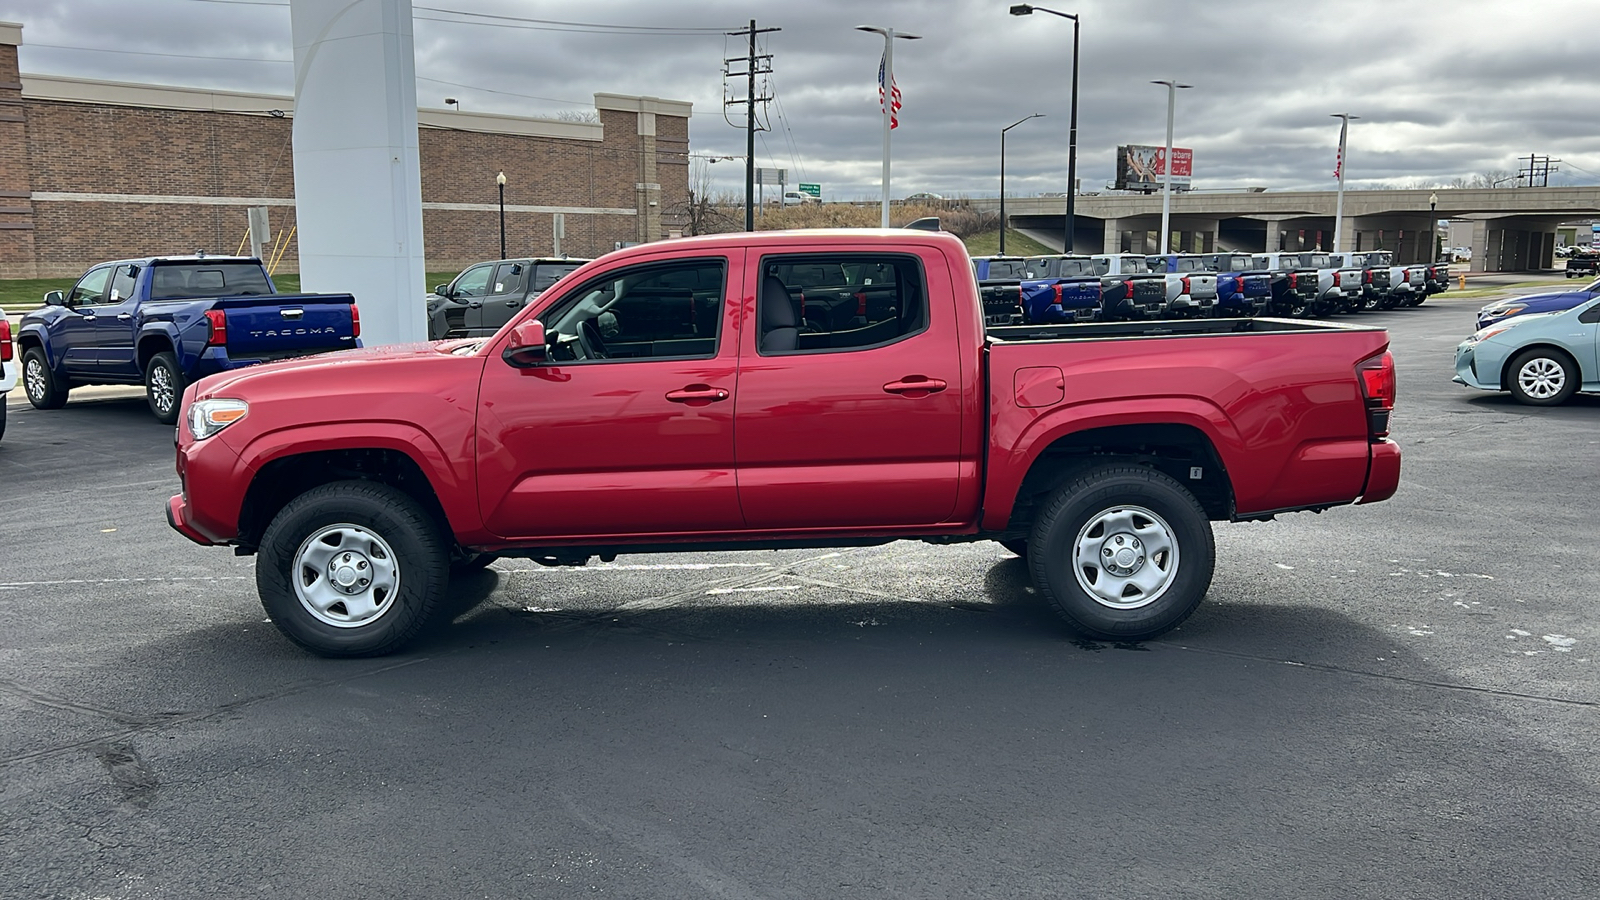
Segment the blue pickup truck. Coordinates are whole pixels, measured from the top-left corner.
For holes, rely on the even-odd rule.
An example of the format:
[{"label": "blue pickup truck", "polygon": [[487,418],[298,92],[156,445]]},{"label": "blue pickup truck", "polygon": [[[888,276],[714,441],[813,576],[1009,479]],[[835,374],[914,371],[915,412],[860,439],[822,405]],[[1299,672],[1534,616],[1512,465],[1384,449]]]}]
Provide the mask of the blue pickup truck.
[{"label": "blue pickup truck", "polygon": [[60,409],[73,387],[102,384],[144,385],[151,410],[162,423],[175,423],[184,386],[206,375],[270,361],[359,346],[359,313],[350,294],[278,294],[259,258],[186,256],[113,261],[90,268],[69,292],[51,291],[44,296],[45,306],[22,317],[17,337],[24,391],[34,408]]}]

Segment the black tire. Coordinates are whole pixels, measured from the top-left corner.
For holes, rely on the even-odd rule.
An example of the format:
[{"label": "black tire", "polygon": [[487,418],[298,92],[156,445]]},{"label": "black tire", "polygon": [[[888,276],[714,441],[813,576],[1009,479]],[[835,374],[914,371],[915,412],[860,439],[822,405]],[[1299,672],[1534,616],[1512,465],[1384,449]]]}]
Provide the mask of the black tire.
[{"label": "black tire", "polygon": [[178,418],[182,395],[186,385],[184,377],[173,352],[163,352],[153,355],[145,369],[144,380],[148,404],[156,419],[164,424],[175,424]]},{"label": "black tire", "polygon": [[[1030,540],[1030,566],[1038,590],[1071,628],[1091,638],[1114,641],[1138,641],[1156,637],[1183,622],[1201,602],[1212,580],[1215,558],[1214,539],[1208,518],[1194,497],[1171,477],[1145,466],[1110,464],[1084,470],[1058,489],[1036,520]],[[1114,590],[1123,580],[1108,568],[1080,566],[1077,557],[1080,536],[1105,542],[1093,559],[1114,553],[1112,565],[1131,549],[1138,557],[1121,560],[1131,573],[1120,593]],[[1134,587],[1132,576],[1156,574],[1156,582],[1148,591]],[[1090,593],[1085,583],[1118,594],[1115,604]],[[1135,535],[1142,535],[1152,548],[1165,539],[1168,549],[1149,553]],[[1106,526],[1121,518],[1128,524]]]},{"label": "black tire", "polygon": [[35,347],[24,352],[22,377],[25,393],[31,404],[38,409],[60,409],[66,404],[68,397],[68,387],[51,369],[41,348]]},{"label": "black tire", "polygon": [[487,553],[472,553],[450,562],[450,571],[452,575],[469,573],[484,569],[500,558],[497,554]]},{"label": "black tire", "polygon": [[[1566,402],[1578,389],[1581,377],[1579,366],[1564,352],[1551,348],[1533,348],[1516,355],[1506,367],[1505,387],[1518,402],[1534,406],[1555,406]],[[1559,388],[1551,383],[1559,380]],[[1547,393],[1552,387],[1556,387],[1553,393]],[[1523,383],[1525,374],[1529,384]],[[1531,366],[1530,371],[1525,373],[1524,369]]]},{"label": "black tire", "polygon": [[1026,540],[1015,539],[1011,540],[1001,540],[996,542],[1015,555],[1025,560],[1028,558],[1028,545]]},{"label": "black tire", "polygon": [[[396,652],[415,640],[434,619],[448,585],[449,570],[447,544],[433,520],[412,498],[392,486],[366,481],[340,481],[314,488],[289,502],[267,528],[260,545],[256,568],[257,589],[267,614],[284,635],[307,650],[325,657],[377,656]],[[348,569],[351,556],[372,562],[374,577],[380,564],[392,568],[397,589],[384,593],[375,582],[370,589],[357,587],[350,604],[334,604],[318,615],[297,591],[297,583],[311,597],[337,588],[335,577],[321,578],[311,565],[295,572],[302,549],[314,556],[317,551],[311,539],[330,531],[335,532],[331,562],[330,574],[342,555]],[[355,603],[363,598],[371,601],[374,611],[363,619]],[[356,538],[346,540],[353,528]]]},{"label": "black tire", "polygon": [[0,394],[0,438],[3,438],[6,425],[7,414],[4,394]]}]

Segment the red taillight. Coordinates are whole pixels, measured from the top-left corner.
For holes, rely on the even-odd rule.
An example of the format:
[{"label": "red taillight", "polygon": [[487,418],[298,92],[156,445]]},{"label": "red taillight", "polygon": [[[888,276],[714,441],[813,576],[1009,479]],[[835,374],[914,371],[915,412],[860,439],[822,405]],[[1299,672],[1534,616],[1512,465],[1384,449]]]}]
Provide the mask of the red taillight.
[{"label": "red taillight", "polygon": [[206,346],[211,347],[225,347],[227,342],[226,316],[224,310],[206,310],[204,314],[208,322],[209,330]]},{"label": "red taillight", "polygon": [[1182,293],[1186,295],[1191,293],[1191,284],[1189,276],[1185,276],[1181,279],[1182,289]]},{"label": "red taillight", "polygon": [[11,361],[14,353],[12,341],[12,336],[9,321],[0,315],[0,362]]},{"label": "red taillight", "polygon": [[1373,279],[1373,274],[1371,270],[1364,270],[1363,275],[1363,284],[1371,284]]},{"label": "red taillight", "polygon": [[1386,351],[1357,363],[1356,372],[1360,381],[1368,413],[1369,435],[1374,439],[1387,437],[1389,433],[1390,416],[1395,405],[1397,390],[1396,376],[1392,354]]},{"label": "red taillight", "polygon": [[351,304],[352,334],[352,338],[359,338],[361,333],[360,318],[358,306],[354,303]]},{"label": "red taillight", "polygon": [[1054,297],[1053,295],[1052,305],[1057,306],[1062,306],[1063,302],[1063,286],[1060,284],[1056,284],[1052,286]]}]

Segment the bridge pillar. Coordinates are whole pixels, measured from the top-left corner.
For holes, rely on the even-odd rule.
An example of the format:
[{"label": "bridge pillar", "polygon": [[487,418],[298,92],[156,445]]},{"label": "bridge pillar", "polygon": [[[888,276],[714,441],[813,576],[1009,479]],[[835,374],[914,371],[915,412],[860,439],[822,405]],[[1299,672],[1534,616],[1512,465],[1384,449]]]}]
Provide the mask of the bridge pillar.
[{"label": "bridge pillar", "polygon": [[1282,249],[1282,218],[1265,218],[1266,225],[1263,252],[1275,252]]}]

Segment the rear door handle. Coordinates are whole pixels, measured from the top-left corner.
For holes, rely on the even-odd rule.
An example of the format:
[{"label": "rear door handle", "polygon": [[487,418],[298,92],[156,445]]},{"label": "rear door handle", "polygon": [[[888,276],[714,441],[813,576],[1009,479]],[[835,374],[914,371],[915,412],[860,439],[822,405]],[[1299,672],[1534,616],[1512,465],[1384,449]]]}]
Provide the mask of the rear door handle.
[{"label": "rear door handle", "polygon": [[888,383],[882,386],[885,392],[915,397],[919,397],[945,390],[948,386],[946,381],[919,375],[909,375],[900,380]]},{"label": "rear door handle", "polygon": [[668,392],[665,396],[670,402],[703,405],[728,399],[730,393],[727,389],[716,388],[703,384],[693,384],[681,389]]},{"label": "rear door handle", "polygon": [[83,314],[83,321],[95,321],[98,317],[94,314]]}]

